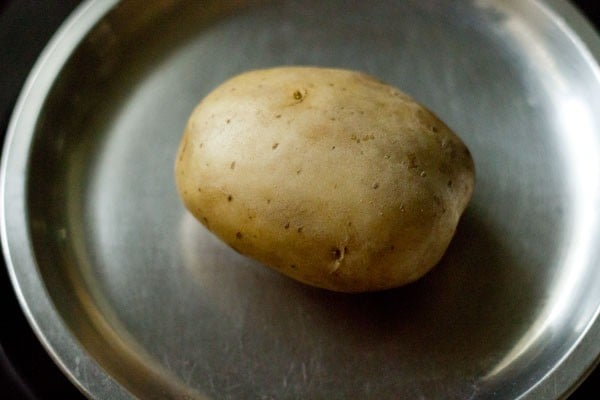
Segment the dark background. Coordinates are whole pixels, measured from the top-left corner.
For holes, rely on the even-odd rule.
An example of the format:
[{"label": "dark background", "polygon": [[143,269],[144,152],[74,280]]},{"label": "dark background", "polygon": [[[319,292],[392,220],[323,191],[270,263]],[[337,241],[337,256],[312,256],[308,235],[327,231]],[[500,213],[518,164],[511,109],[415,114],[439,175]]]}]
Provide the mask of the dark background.
[{"label": "dark background", "polygon": [[[83,395],[69,382],[52,361],[34,335],[21,310],[10,283],[6,269],[0,258],[0,299],[2,306],[3,323],[0,327],[0,399],[10,400],[84,399]],[[31,67],[49,39],[68,14],[79,4],[80,0],[0,0],[0,143],[2,142],[14,104]],[[592,373],[568,400],[600,399],[600,367],[596,367]],[[600,29],[600,1],[596,0],[575,0],[574,2],[586,15],[599,31]]]}]

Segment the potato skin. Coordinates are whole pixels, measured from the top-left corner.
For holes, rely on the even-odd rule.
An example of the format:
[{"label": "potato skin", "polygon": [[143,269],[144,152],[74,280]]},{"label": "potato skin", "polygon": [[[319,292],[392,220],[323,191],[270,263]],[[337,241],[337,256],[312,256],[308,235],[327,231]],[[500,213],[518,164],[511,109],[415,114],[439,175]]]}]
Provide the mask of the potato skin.
[{"label": "potato skin", "polygon": [[189,119],[176,158],[175,173],[178,192],[188,210],[211,231],[234,249],[304,283],[340,292],[376,291],[400,286],[420,278],[439,261],[453,236],[458,222],[471,197],[474,186],[474,164],[468,149],[454,133],[432,113],[395,88],[365,74],[346,70],[309,67],[282,67],[244,73],[227,81],[210,93],[195,109]]}]

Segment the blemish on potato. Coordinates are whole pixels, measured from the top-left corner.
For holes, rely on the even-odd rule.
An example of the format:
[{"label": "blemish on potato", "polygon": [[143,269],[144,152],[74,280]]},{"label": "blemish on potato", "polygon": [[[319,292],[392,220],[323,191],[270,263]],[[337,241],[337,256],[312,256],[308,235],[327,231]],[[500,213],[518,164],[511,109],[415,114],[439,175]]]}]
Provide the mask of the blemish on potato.
[{"label": "blemish on potato", "polygon": [[395,246],[393,245],[390,246],[390,251],[394,252],[393,251],[395,250]]},{"label": "blemish on potato", "polygon": [[379,188],[379,184],[380,183],[377,182],[373,183],[372,187],[373,189],[377,189]]},{"label": "blemish on potato", "polygon": [[200,186],[197,190],[198,192],[202,192],[202,188],[201,190]]},{"label": "blemish on potato", "polygon": [[236,165],[236,163],[234,160],[232,163],[231,161],[230,168],[230,169],[234,170]]},{"label": "blemish on potato", "polygon": [[296,90],[293,94],[293,98],[296,100],[302,100],[303,96],[301,92],[302,91]]},{"label": "blemish on potato", "polygon": [[290,267],[290,268],[295,269],[297,269],[297,266],[295,264],[291,264]]},{"label": "blemish on potato", "polygon": [[231,121],[231,119],[227,119],[226,122],[228,125]]},{"label": "blemish on potato", "polygon": [[271,203],[271,199],[267,199],[266,201],[268,205],[269,204]]},{"label": "blemish on potato", "polygon": [[288,222],[284,225],[284,229],[287,229],[285,230],[289,229],[290,225],[290,223]]},{"label": "blemish on potato", "polygon": [[453,184],[453,181],[452,180],[448,180],[447,185],[448,188],[451,188]]},{"label": "blemish on potato", "polygon": [[426,171],[421,171],[420,176],[422,177],[426,177],[427,175]]},{"label": "blemish on potato", "polygon": [[409,163],[409,168],[417,168],[418,166],[418,165],[415,153],[410,153],[407,155]]},{"label": "blemish on potato", "polygon": [[282,117],[282,115],[280,114],[278,114],[274,117],[278,119]]},{"label": "blemish on potato", "polygon": [[272,149],[275,150],[279,145],[279,143],[275,143],[272,145]]},{"label": "blemish on potato", "polygon": [[340,249],[336,247],[335,247],[331,249],[331,254],[334,260],[339,260],[341,257],[342,253]]},{"label": "blemish on potato", "polygon": [[303,231],[303,226],[301,226],[297,228],[297,233],[302,233]]},{"label": "blemish on potato", "polygon": [[243,238],[243,234],[242,233],[238,231],[235,236],[236,236],[237,239],[240,240]]},{"label": "blemish on potato", "polygon": [[229,201],[227,202],[231,202],[233,199],[232,195],[228,195],[227,200]]},{"label": "blemish on potato", "polygon": [[332,146],[331,150],[335,150],[336,146]]},{"label": "blemish on potato", "polygon": [[298,169],[297,171],[296,169],[296,174],[299,175],[302,171],[302,169]]}]

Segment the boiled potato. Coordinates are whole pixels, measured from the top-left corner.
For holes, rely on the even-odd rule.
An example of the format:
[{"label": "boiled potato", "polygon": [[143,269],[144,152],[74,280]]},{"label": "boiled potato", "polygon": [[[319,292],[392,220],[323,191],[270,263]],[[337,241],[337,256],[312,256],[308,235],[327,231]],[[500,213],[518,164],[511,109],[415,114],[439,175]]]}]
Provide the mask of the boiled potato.
[{"label": "boiled potato", "polygon": [[450,242],[460,217],[471,197],[474,185],[474,165],[468,149],[454,133],[432,113],[399,90],[365,74],[346,70],[306,67],[283,67],[248,72],[228,80],[203,99],[189,118],[176,158],[175,173],[178,192],[188,210],[211,231],[234,249],[304,283],[336,291],[349,292],[375,291],[404,285],[421,277],[439,261]]}]

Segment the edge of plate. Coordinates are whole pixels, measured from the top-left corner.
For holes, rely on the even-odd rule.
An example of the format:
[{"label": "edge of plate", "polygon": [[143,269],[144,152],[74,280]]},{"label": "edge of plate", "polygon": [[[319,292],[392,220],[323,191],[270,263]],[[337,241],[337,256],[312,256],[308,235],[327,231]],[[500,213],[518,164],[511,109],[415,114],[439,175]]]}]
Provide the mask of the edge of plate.
[{"label": "edge of plate", "polygon": [[[546,373],[537,383],[519,397],[519,399],[532,399],[548,398],[567,399],[600,364],[600,304],[592,319],[582,332],[579,338],[572,347],[551,370]],[[555,22],[560,29],[582,53],[600,82],[600,38],[599,33],[575,5],[566,0],[534,0],[548,17]]]},{"label": "edge of plate", "polygon": [[[27,244],[26,213],[25,205],[17,200],[22,200],[25,196],[23,181],[26,179],[26,157],[20,160],[12,160],[16,147],[22,149],[30,143],[38,118],[23,118],[24,114],[38,116],[44,102],[43,98],[34,94],[49,90],[66,61],[82,40],[99,20],[116,6],[120,0],[87,0],[77,6],[54,34],[36,61],[23,86],[10,119],[3,148],[0,169],[0,236],[3,253],[11,282],[20,305],[31,327],[47,352],[69,380],[88,398],[98,397],[116,399],[129,399],[134,397],[107,374],[102,369],[81,347],[74,336],[70,334],[58,312],[47,304],[49,296],[39,276],[30,270],[19,270],[15,261],[16,256],[12,250],[17,242],[22,246]],[[92,392],[89,383],[82,381],[71,372],[76,369],[85,370],[89,377],[102,376],[102,381]],[[18,258],[35,268],[35,258],[29,245]],[[43,298],[36,300],[26,297],[26,292],[44,293]],[[50,332],[41,328],[42,323],[54,329]],[[76,357],[65,357],[64,352],[57,349],[65,350]],[[10,229],[16,226],[21,226],[18,232]],[[9,176],[9,166],[16,174]],[[9,185],[17,180],[22,185]],[[40,315],[44,315],[44,321],[40,321]],[[20,224],[15,223],[15,219],[19,220]]]},{"label": "edge of plate", "polygon": [[[19,173],[17,178],[8,176],[9,161],[14,146],[27,146],[33,136],[37,118],[24,120],[23,114],[37,115],[43,105],[43,99],[35,97],[34,93],[47,91],[52,85],[62,66],[83,38],[102,16],[106,14],[118,4],[119,0],[86,0],[76,8],[54,35],[36,62],[23,87],[10,120],[3,150],[0,171],[0,233],[2,249],[13,288],[29,323],[48,353],[63,372],[86,396],[116,399],[126,399],[134,397],[111,377],[87,354],[66,327],[56,310],[47,306],[48,295],[39,276],[31,271],[17,270],[11,243],[27,243],[26,223],[21,224],[21,231],[8,236],[9,228],[19,224],[9,222],[7,218],[26,219],[26,212],[24,203],[10,203],[11,199],[22,199],[25,195],[23,185],[8,185],[13,180],[24,181],[26,171],[26,159],[11,164],[11,168]],[[583,332],[580,339],[554,368],[547,373],[538,383],[520,397],[529,399],[553,397],[567,398],[600,362],[600,306],[593,319]],[[554,19],[563,31],[584,54],[600,79],[600,37],[597,32],[577,8],[565,0],[539,0],[540,7]],[[89,376],[101,376],[103,381],[96,387],[94,393],[90,392],[89,382],[82,382],[71,372],[74,368],[86,370]],[[19,257],[35,267],[33,250],[29,248]],[[46,294],[43,299],[33,300],[25,297],[24,291],[38,291]],[[40,328],[39,313],[45,313],[45,322],[54,328],[51,334]],[[78,353],[77,358],[68,358],[56,349],[71,349],[70,354]]]}]

